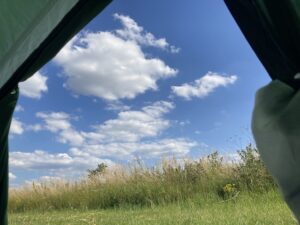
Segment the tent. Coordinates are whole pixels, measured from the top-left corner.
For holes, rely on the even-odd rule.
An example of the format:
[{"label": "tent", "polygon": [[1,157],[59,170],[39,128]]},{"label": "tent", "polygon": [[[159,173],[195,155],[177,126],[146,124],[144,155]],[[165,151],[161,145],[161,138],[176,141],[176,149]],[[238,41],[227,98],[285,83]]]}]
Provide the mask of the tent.
[{"label": "tent", "polygon": [[18,83],[26,79],[32,75],[51,59],[72,37],[107,6],[112,0],[7,0],[1,0],[0,3],[0,98],[0,107],[1,111],[0,122],[0,224],[3,225],[7,224],[7,218],[6,213],[7,209],[8,189],[8,135],[12,114],[18,98]]},{"label": "tent", "polygon": [[295,80],[294,75],[300,72],[300,66],[299,62],[300,56],[300,44],[299,40],[300,36],[300,0],[294,0],[278,1],[270,0],[224,0],[246,38],[272,79],[278,79],[293,87],[297,88],[300,87],[300,80]]},{"label": "tent", "polygon": [[[298,169],[295,160],[296,153],[295,148],[300,145],[296,134],[300,134],[300,130],[294,120],[300,112],[300,107],[294,106],[297,110],[286,110],[282,113],[281,109],[285,109],[291,98],[297,94],[297,89],[300,85],[300,80],[293,77],[300,72],[298,60],[300,59],[300,45],[298,41],[300,36],[300,0],[275,1],[271,0],[224,0],[250,44],[270,75],[274,82],[260,90],[256,97],[256,104],[253,116],[253,132],[264,161],[279,184],[286,200],[300,222],[300,197],[298,196],[300,188],[300,174],[293,172]],[[113,0],[1,0],[0,5],[0,105],[1,112],[0,124],[0,224],[7,225],[8,169],[8,135],[12,114],[18,98],[18,83],[30,77],[46,63],[86,24],[106,7]],[[272,123],[272,126],[268,126],[268,122],[275,118],[281,118],[280,122]],[[290,127],[293,132],[294,139],[290,140]],[[282,165],[282,159],[286,159],[287,163]],[[280,112],[280,115],[273,115],[272,112]],[[285,124],[286,118],[290,119]],[[275,147],[270,143],[275,142]],[[275,153],[270,147],[275,148]],[[288,113],[292,113],[291,117]]]},{"label": "tent", "polygon": [[255,105],[252,117],[252,131],[260,154],[267,168],[280,187],[282,195],[299,222],[300,222],[300,119],[300,91],[299,93],[300,82],[300,0],[294,0],[276,1],[272,0],[224,0],[246,38],[272,79],[271,83],[257,91],[255,101]]}]

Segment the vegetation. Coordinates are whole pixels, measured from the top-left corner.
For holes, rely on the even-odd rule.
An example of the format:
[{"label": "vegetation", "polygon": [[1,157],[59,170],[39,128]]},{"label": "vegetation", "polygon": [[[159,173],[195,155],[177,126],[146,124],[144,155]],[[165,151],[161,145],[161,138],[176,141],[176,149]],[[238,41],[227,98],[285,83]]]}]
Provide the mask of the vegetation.
[{"label": "vegetation", "polygon": [[30,210],[37,210],[41,211],[71,209],[88,210],[100,209],[148,206],[152,207],[157,206],[164,206],[171,203],[176,204],[189,201],[198,203],[203,198],[223,200],[231,200],[236,201],[241,193],[266,193],[270,191],[277,191],[277,187],[268,173],[264,165],[259,156],[257,149],[250,145],[238,152],[241,160],[237,162],[225,162],[217,151],[196,161],[188,160],[178,161],[174,158],[168,160],[164,158],[158,166],[152,168],[148,168],[140,161],[126,167],[122,166],[109,168],[105,164],[101,164],[94,170],[88,170],[89,174],[87,178],[76,182],[58,182],[38,184],[33,183],[31,187],[25,187],[10,191],[9,208],[10,212],[22,212]]},{"label": "vegetation", "polygon": [[99,210],[75,210],[43,211],[31,211],[23,213],[14,213],[10,215],[10,225],[39,225],[43,224],[56,225],[145,225],[197,225],[201,224],[206,225],[253,225],[257,224],[262,225],[296,225],[297,223],[286,205],[281,199],[277,191],[267,191],[269,192],[256,194],[248,192],[246,193],[241,192],[238,197],[237,201],[226,201],[220,200],[217,196],[206,198],[198,196],[194,199],[185,202],[170,204],[164,206],[142,207],[125,207],[113,209]]},{"label": "vegetation", "polygon": [[103,174],[108,166],[104,163],[100,163],[100,165],[99,163],[96,169],[88,170],[88,178],[92,179],[93,178],[96,176],[99,176]]}]

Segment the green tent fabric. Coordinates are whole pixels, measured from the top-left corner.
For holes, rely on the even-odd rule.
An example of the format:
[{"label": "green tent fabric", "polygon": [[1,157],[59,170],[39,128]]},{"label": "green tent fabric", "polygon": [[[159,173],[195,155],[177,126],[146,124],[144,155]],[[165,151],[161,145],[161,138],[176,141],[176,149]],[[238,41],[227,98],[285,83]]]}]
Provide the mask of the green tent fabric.
[{"label": "green tent fabric", "polygon": [[7,224],[7,215],[8,189],[8,134],[12,117],[13,112],[18,98],[18,90],[17,88],[0,100],[1,111],[0,122],[0,179],[0,224],[3,225]]},{"label": "green tent fabric", "polygon": [[282,1],[266,0],[225,0],[225,2],[249,43],[268,72],[272,79],[278,79],[286,83],[295,88],[300,88],[300,80],[295,80],[294,75],[300,72],[300,66],[299,62],[300,56],[300,0],[286,0]]},{"label": "green tent fabric", "polygon": [[300,0],[287,0],[283,1],[265,0],[224,0],[249,43],[268,72],[273,81],[268,85],[260,89],[256,94],[255,107],[252,118],[252,130],[258,148],[262,158],[270,172],[278,183],[284,198],[300,223],[300,121],[300,79],[296,79],[295,75],[299,76],[300,68]]},{"label": "green tent fabric", "polygon": [[54,56],[64,45],[72,37],[85,25],[111,2],[111,0],[31,0],[27,1],[21,0],[0,0],[0,64],[0,99],[12,90],[19,81],[27,79]]},{"label": "green tent fabric", "polygon": [[113,0],[14,0],[1,0],[0,5],[0,104],[0,190],[0,225],[7,224],[8,173],[8,134],[12,115],[18,96],[17,86],[20,81],[23,81],[30,77],[52,58],[56,55],[59,50],[81,29],[107,6]]},{"label": "green tent fabric", "polygon": [[257,91],[256,96],[255,105],[252,122],[252,128],[256,143],[262,158],[270,172],[278,183],[285,200],[300,222],[300,140],[299,136],[300,132],[300,91],[297,91],[288,85],[278,80],[271,81],[271,83]]}]

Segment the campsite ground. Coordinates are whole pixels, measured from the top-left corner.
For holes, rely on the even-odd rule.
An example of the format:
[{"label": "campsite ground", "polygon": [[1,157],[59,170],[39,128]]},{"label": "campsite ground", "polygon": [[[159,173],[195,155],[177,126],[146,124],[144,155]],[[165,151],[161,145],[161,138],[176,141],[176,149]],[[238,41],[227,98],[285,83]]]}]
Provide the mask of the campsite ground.
[{"label": "campsite ground", "polygon": [[275,191],[271,191],[267,193],[258,194],[248,193],[240,194],[235,200],[221,201],[218,199],[208,199],[201,201],[193,201],[176,204],[170,204],[163,206],[128,208],[124,207],[119,209],[97,210],[89,210],[85,211],[71,210],[52,211],[44,212],[34,211],[22,213],[14,213],[10,214],[10,225],[38,225],[42,224],[69,225],[133,225],[191,225],[195,224],[216,225],[253,225],[257,224],[262,225],[268,225],[272,224],[277,225],[297,224],[291,213],[285,204],[281,199],[279,193]]}]

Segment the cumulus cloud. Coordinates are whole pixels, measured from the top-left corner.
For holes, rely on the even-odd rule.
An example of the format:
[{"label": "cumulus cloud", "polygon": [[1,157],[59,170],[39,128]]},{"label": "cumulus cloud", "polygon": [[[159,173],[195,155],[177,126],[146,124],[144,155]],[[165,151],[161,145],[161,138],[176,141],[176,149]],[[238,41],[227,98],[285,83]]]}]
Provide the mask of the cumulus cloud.
[{"label": "cumulus cloud", "polygon": [[26,130],[31,131],[37,132],[42,130],[43,129],[41,125],[39,124],[35,124],[31,125],[27,125],[26,127]]},{"label": "cumulus cloud", "polygon": [[9,178],[10,180],[14,180],[18,177],[17,176],[10,172],[9,173]]},{"label": "cumulus cloud", "polygon": [[45,151],[40,150],[36,150],[33,152],[26,152],[14,151],[10,153],[10,164],[12,168],[38,169],[54,169],[58,167],[62,168],[70,167],[83,168],[81,167],[90,168],[92,164],[93,166],[98,164],[97,163],[103,162],[110,163],[110,160],[103,160],[95,157],[91,157],[83,156],[79,157],[73,156],[67,153],[60,153],[52,154]]},{"label": "cumulus cloud", "polygon": [[227,86],[235,83],[238,77],[234,75],[226,76],[218,74],[219,73],[208,72],[207,74],[191,83],[186,83],[182,85],[178,86],[172,86],[172,92],[176,95],[184,98],[189,101],[192,97],[197,97],[202,98],[207,96],[219,87],[225,87]]},{"label": "cumulus cloud", "polygon": [[114,112],[122,111],[126,111],[130,110],[130,106],[124,105],[122,102],[118,101],[114,101],[112,102],[108,102],[107,106],[105,108],[106,110],[111,111],[116,111]]},{"label": "cumulus cloud", "polygon": [[24,82],[22,82],[19,84],[20,90],[20,94],[26,97],[37,99],[39,99],[41,98],[43,93],[48,91],[47,82],[47,77],[43,75],[39,72],[37,72],[30,78]]},{"label": "cumulus cloud", "polygon": [[37,171],[41,174],[46,174],[38,180],[42,182],[51,181],[62,179],[78,179],[78,177],[86,174],[88,169],[95,168],[98,164],[103,163],[110,166],[115,164],[111,160],[99,158],[94,155],[87,154],[78,156],[72,154],[72,152],[68,153],[50,153],[46,151],[38,150],[33,151],[35,152],[26,152],[14,151],[10,153],[9,163],[12,170],[24,169],[28,170]]},{"label": "cumulus cloud", "polygon": [[94,126],[94,132],[83,133],[84,137],[91,141],[92,143],[97,142],[100,140],[104,142],[134,142],[139,141],[143,138],[150,137],[155,137],[159,135],[162,131],[169,127],[170,122],[162,117],[167,113],[175,107],[172,103],[163,101],[159,101],[149,106],[144,107],[138,111],[131,110],[127,111],[123,111],[119,113],[117,118],[105,121],[103,124],[97,125]]},{"label": "cumulus cloud", "polygon": [[116,30],[116,34],[126,40],[131,40],[141,45],[150,46],[160,48],[162,49],[171,51],[173,53],[177,53],[181,50],[180,49],[176,47],[169,44],[165,38],[161,38],[157,39],[152,33],[144,31],[144,28],[138,25],[133,19],[128,16],[122,15],[116,13],[115,15],[114,13],[114,18],[118,20],[122,23],[124,29],[120,29]]},{"label": "cumulus cloud", "polygon": [[52,112],[50,113],[40,112],[36,114],[37,117],[43,119],[44,123],[43,125],[37,124],[39,125],[35,125],[38,129],[43,130],[41,129],[47,130],[51,131],[50,132],[59,134],[58,136],[58,140],[59,142],[77,146],[77,145],[81,145],[84,141],[82,134],[74,129],[70,122],[71,118],[71,116],[63,112]]},{"label": "cumulus cloud", "polygon": [[17,105],[15,109],[15,112],[20,112],[24,111],[24,109],[21,105]]},{"label": "cumulus cloud", "polygon": [[86,145],[79,149],[75,147],[70,149],[71,152],[76,155],[89,154],[94,155],[98,157],[112,157],[116,159],[122,160],[127,159],[134,159],[135,157],[150,158],[158,158],[164,156],[176,155],[177,156],[183,156],[189,153],[192,148],[198,146],[197,142],[182,138],[172,138],[168,139],[156,139],[151,141],[129,142],[117,142],[101,143]]},{"label": "cumulus cloud", "polygon": [[[172,123],[164,116],[174,109],[175,105],[171,102],[163,101],[159,101],[143,107],[139,110],[132,110],[122,111],[117,114],[116,118],[107,120],[100,124],[94,124],[89,131],[77,130],[71,123],[72,117],[64,112],[48,112],[50,113],[40,112],[35,115],[42,120],[37,129],[47,130],[55,134],[59,142],[69,145],[71,154],[78,156],[87,154],[104,157],[129,159],[136,154],[151,157],[158,156],[160,151],[162,155],[167,153],[182,154],[187,153],[189,149],[195,146],[195,143],[186,139],[166,139],[160,138],[162,132],[169,128]],[[151,154],[151,147],[153,151]]]},{"label": "cumulus cloud", "polygon": [[77,130],[72,123],[73,117],[65,112],[40,112],[35,115],[41,120],[39,124],[33,125],[32,127],[36,126],[38,130],[45,130],[54,134],[59,142],[68,145],[69,151],[65,153],[52,153],[40,150],[29,152],[12,151],[10,157],[10,164],[12,169],[27,169],[47,171],[51,175],[56,175],[62,173],[70,176],[76,174],[76,176],[84,174],[86,170],[94,167],[99,163],[113,164],[113,160],[131,160],[137,157],[148,158],[152,159],[170,155],[183,156],[189,153],[191,149],[199,145],[197,142],[184,138],[163,138],[162,133],[171,126],[171,122],[165,118],[166,114],[176,107],[172,102],[162,101],[158,101],[143,107],[138,110],[131,109],[118,112],[115,118],[107,120],[99,124],[95,124],[87,131]]},{"label": "cumulus cloud", "polygon": [[70,128],[71,126],[69,120],[71,117],[67,114],[63,112],[52,112],[48,114],[48,113],[43,112],[39,112],[35,115],[39,118],[42,118],[45,122],[45,128],[51,131],[52,132],[56,132],[60,130],[66,130]]},{"label": "cumulus cloud", "polygon": [[131,99],[149,90],[157,90],[157,80],[171,77],[176,75],[178,71],[165,64],[165,62],[158,58],[151,58],[146,56],[142,49],[142,46],[151,46],[166,49],[169,45],[165,39],[157,39],[151,33],[143,32],[143,28],[137,25],[135,21],[127,16],[115,14],[115,18],[121,21],[123,28],[112,32],[86,32],[79,35],[74,38],[59,52],[54,61],[61,66],[66,77],[66,81],[64,86],[72,91],[76,94],[88,96],[95,96],[110,101],[121,99]]},{"label": "cumulus cloud", "polygon": [[19,135],[23,134],[24,130],[24,124],[22,122],[15,118],[13,118],[11,123],[10,130],[10,134],[15,135]]}]

